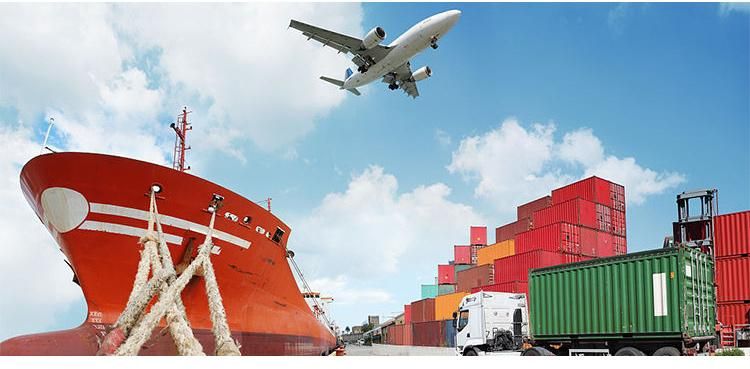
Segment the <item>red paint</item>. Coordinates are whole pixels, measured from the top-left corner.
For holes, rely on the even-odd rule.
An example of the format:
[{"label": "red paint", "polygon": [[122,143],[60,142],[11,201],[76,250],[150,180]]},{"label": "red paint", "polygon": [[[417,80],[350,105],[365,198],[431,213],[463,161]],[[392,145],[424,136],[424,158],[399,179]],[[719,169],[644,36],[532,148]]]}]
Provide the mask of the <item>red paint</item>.
[{"label": "red paint", "polygon": [[593,231],[596,233],[597,253],[596,257],[609,257],[619,255],[617,252],[615,243],[612,234],[598,231]]},{"label": "red paint", "polygon": [[721,215],[714,217],[714,233],[715,253],[717,257],[734,256],[746,254],[750,254],[750,210],[746,211]]},{"label": "red paint", "polygon": [[386,335],[385,339],[387,344],[396,345],[412,345],[412,324],[404,324],[402,325],[392,325],[387,327],[386,331]]},{"label": "red paint", "polygon": [[718,319],[721,324],[725,326],[731,326],[739,324],[750,324],[750,303],[717,303]]},{"label": "red paint", "polygon": [[413,345],[416,346],[445,347],[446,345],[445,338],[444,325],[443,321],[429,321],[417,323],[413,323],[412,327],[413,337]]},{"label": "red paint", "polygon": [[477,266],[457,273],[457,292],[469,292],[472,288],[493,283],[493,264],[487,264],[485,265]]},{"label": "red paint", "polygon": [[622,236],[626,236],[626,219],[625,212],[613,209],[611,209],[611,232],[616,235]]},{"label": "red paint", "polygon": [[531,218],[534,212],[552,206],[552,196],[545,196],[540,198],[519,206],[517,208],[517,219]]},{"label": "red paint", "polygon": [[602,204],[617,210],[625,211],[625,194],[624,187],[620,185],[598,177],[593,176],[554,190],[552,192],[552,196],[553,204],[558,204],[575,198],[580,197],[593,202]]},{"label": "red paint", "polygon": [[605,232],[612,232],[612,214],[611,214],[613,210],[609,207],[602,204],[595,204],[596,218],[596,224],[595,228],[600,231]]},{"label": "red paint", "polygon": [[487,245],[487,226],[470,226],[470,245]]},{"label": "red paint", "polygon": [[467,245],[466,246],[462,245],[455,245],[454,248],[454,264],[472,264],[472,247]]},{"label": "red paint", "polygon": [[515,281],[528,281],[528,273],[530,269],[539,268],[593,259],[589,257],[539,250],[535,250],[495,260],[494,265],[494,275],[495,283],[499,283]]},{"label": "red paint", "polygon": [[597,205],[593,202],[580,198],[576,198],[565,202],[559,203],[547,208],[539,210],[533,213],[533,225],[535,229],[543,227],[555,223],[564,222],[576,225],[581,225],[592,228],[598,229],[599,226],[597,216]]},{"label": "red paint", "polygon": [[438,265],[438,284],[455,284],[455,269],[453,264],[449,264],[445,265],[441,264],[442,265]]},{"label": "red paint", "polygon": [[615,251],[616,255],[623,255],[627,254],[627,244],[626,237],[613,235],[612,237],[615,247]]},{"label": "red paint", "polygon": [[556,223],[544,227],[538,228],[518,234],[515,238],[515,251],[519,254],[534,250],[543,250],[573,254],[581,254],[580,226],[576,226],[568,223]]},{"label": "red paint", "polygon": [[411,305],[409,304],[405,305],[404,306],[404,322],[405,324],[409,324],[412,322]]},{"label": "red paint", "polygon": [[531,217],[522,219],[516,221],[496,228],[495,233],[495,241],[496,243],[511,239],[512,239],[518,234],[532,229],[532,221]]},{"label": "red paint", "polygon": [[509,281],[507,282],[498,283],[477,287],[471,288],[471,293],[474,293],[482,291],[491,292],[497,292],[520,293],[524,293],[528,295],[528,281]]},{"label": "red paint", "polygon": [[428,298],[426,299],[419,300],[411,303],[411,322],[414,323],[435,320],[435,302],[434,298]]},{"label": "red paint", "polygon": [[742,256],[740,257],[732,257],[720,258],[716,260],[717,302],[745,301],[750,300],[750,256]]}]

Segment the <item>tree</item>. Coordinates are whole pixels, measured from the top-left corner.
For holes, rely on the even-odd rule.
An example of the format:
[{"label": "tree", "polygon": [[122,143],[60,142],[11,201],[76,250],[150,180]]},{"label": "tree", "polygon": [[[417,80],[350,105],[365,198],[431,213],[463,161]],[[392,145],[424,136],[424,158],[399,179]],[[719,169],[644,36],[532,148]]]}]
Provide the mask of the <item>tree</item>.
[{"label": "tree", "polygon": [[349,326],[348,325],[345,329],[345,333],[348,334],[352,331],[351,330]]}]

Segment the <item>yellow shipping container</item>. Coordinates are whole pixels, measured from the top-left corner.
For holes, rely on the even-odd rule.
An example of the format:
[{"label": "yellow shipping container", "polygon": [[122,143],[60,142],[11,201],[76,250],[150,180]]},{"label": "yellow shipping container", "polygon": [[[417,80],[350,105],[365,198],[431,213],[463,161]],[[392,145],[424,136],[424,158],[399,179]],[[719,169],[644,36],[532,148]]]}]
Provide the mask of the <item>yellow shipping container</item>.
[{"label": "yellow shipping container", "polygon": [[453,312],[457,311],[461,301],[463,297],[469,293],[463,292],[455,293],[437,296],[435,299],[435,320],[448,320],[453,319]]},{"label": "yellow shipping container", "polygon": [[477,250],[477,265],[493,264],[494,260],[514,255],[515,251],[514,242],[513,238],[502,242],[501,242],[486,246]]}]

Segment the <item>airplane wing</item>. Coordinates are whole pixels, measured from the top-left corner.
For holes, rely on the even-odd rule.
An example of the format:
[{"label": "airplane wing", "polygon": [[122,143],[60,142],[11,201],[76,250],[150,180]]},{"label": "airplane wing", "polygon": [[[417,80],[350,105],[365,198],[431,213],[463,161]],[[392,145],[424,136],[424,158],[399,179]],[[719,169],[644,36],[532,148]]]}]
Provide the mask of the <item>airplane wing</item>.
[{"label": "airplane wing", "polygon": [[398,83],[400,88],[407,94],[412,97],[415,98],[419,96],[419,91],[418,91],[416,82],[412,78],[412,72],[410,68],[410,62],[407,62],[395,69],[390,73],[385,75],[382,82],[390,84],[394,82]]},{"label": "airplane wing", "polygon": [[353,62],[358,66],[365,64],[368,60],[371,64],[375,64],[382,60],[391,50],[386,46],[378,45],[370,49],[361,49],[362,40],[351,36],[341,34],[293,20],[291,20],[289,27],[299,30],[305,36],[309,39],[313,39],[340,52],[349,53],[354,54]]}]

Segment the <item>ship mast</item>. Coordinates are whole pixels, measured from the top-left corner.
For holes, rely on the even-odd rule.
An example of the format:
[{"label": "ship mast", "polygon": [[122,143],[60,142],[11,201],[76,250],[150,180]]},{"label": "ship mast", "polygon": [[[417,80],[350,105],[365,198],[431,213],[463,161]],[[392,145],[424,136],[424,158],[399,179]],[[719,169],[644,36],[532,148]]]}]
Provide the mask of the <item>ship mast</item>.
[{"label": "ship mast", "polygon": [[190,149],[190,147],[186,145],[186,139],[187,131],[192,130],[192,126],[188,121],[187,115],[190,113],[185,106],[180,115],[178,115],[176,123],[171,123],[170,127],[175,131],[176,135],[173,156],[173,169],[183,172],[189,170],[190,166],[185,167],[185,157],[186,151]]}]

